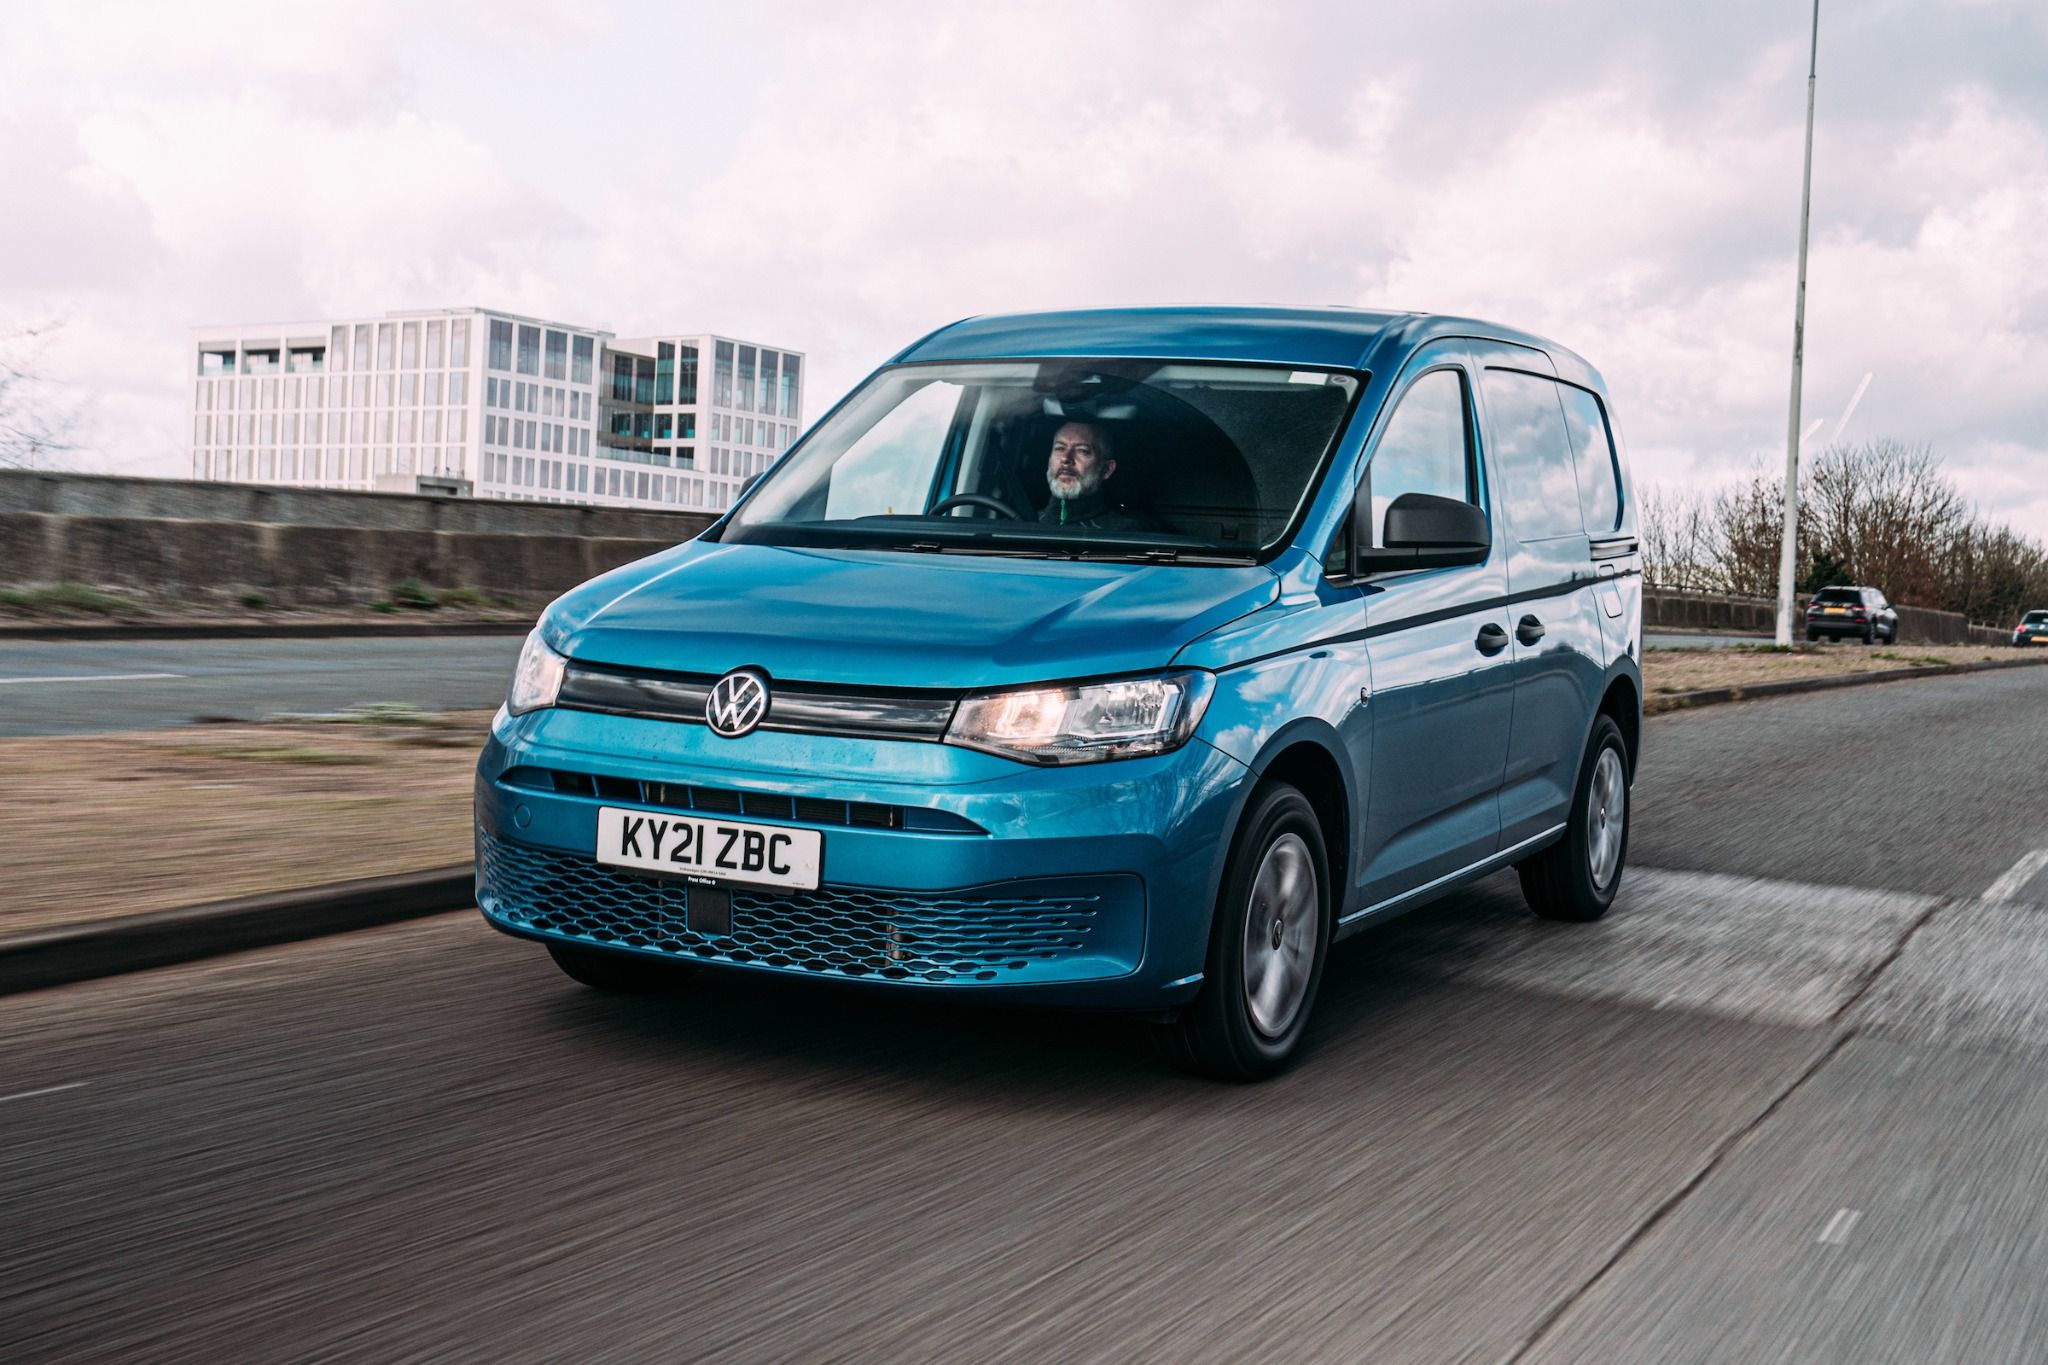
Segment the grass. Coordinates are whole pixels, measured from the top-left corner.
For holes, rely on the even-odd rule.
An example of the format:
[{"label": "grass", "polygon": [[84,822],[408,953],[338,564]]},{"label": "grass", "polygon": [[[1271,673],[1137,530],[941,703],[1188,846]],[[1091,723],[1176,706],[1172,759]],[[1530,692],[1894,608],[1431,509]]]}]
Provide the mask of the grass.
[{"label": "grass", "polygon": [[438,712],[427,711],[408,702],[374,702],[350,707],[340,711],[325,713],[285,713],[270,718],[273,722],[290,724],[369,725],[462,731],[466,734],[473,733],[475,726],[469,719]]},{"label": "grass", "polygon": [[189,757],[249,762],[320,766],[356,765],[376,762],[371,756],[283,744],[253,744],[237,746],[185,745],[174,748],[173,752]]},{"label": "grass", "polygon": [[0,590],[0,605],[22,611],[44,613],[74,613],[108,615],[138,609],[141,604],[134,599],[76,583],[63,582],[43,587]]},{"label": "grass", "polygon": [[433,610],[442,605],[441,600],[416,580],[409,579],[390,587],[388,600],[397,606],[417,610]]}]

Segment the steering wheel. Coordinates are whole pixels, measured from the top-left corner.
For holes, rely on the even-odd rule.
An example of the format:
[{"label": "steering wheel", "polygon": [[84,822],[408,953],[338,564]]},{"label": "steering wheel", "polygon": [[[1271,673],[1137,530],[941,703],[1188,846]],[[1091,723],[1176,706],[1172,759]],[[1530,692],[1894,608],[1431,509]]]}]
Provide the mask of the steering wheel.
[{"label": "steering wheel", "polygon": [[941,515],[957,507],[970,506],[985,508],[995,512],[999,518],[1014,521],[1023,521],[1023,517],[1006,503],[994,497],[975,493],[961,493],[944,498],[926,511],[927,516]]}]

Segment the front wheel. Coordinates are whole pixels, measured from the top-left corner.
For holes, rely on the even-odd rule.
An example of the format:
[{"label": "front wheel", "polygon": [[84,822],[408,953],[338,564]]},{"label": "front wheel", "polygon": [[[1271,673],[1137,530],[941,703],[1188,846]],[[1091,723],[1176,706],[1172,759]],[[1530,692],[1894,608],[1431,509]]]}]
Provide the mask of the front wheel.
[{"label": "front wheel", "polygon": [[1598,715],[1589,740],[1563,839],[1516,865],[1526,900],[1536,915],[1551,920],[1575,922],[1596,921],[1608,911],[1618,890],[1626,855],[1630,796],[1626,749],[1618,726],[1609,715]]},{"label": "front wheel", "polygon": [[1316,997],[1331,935],[1333,893],[1323,832],[1313,807],[1297,788],[1275,781],[1256,791],[1232,846],[1215,911],[1202,991],[1173,1023],[1160,1026],[1163,1050],[1186,1068],[1220,1079],[1247,1082],[1282,1071],[1296,1053]]},{"label": "front wheel", "polygon": [[567,944],[547,943],[547,948],[556,965],[567,975],[581,984],[601,991],[624,994],[659,994],[676,988],[695,971],[694,964],[664,961],[634,953],[587,949]]}]

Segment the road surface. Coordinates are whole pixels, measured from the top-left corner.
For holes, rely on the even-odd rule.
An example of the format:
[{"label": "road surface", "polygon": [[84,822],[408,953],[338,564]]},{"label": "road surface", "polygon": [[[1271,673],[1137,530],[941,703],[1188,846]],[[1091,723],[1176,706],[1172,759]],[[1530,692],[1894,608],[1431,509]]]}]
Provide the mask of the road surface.
[{"label": "road surface", "polygon": [[606,999],[560,978],[535,947],[492,935],[472,913],[0,1001],[0,1360],[1124,1360],[1985,1362],[2038,1359],[2048,1336],[2048,1205],[2039,1196],[2048,1153],[2048,876],[2028,858],[2048,846],[2048,769],[1997,761],[2048,746],[2048,674],[2023,670],[1675,714],[1650,720],[1625,899],[1595,927],[1536,923],[1503,877],[1340,949],[1303,1066],[1260,1088],[1209,1086],[1156,1066],[1136,1022],[955,1008],[757,979],[707,981],[671,999]]},{"label": "road surface", "polygon": [[0,737],[80,734],[177,726],[199,719],[257,720],[281,712],[332,712],[368,703],[397,702],[429,709],[490,708],[502,701],[521,645],[518,635],[468,635],[423,639],[382,637],[273,640],[249,639],[142,641],[120,643],[9,641],[0,650]]}]

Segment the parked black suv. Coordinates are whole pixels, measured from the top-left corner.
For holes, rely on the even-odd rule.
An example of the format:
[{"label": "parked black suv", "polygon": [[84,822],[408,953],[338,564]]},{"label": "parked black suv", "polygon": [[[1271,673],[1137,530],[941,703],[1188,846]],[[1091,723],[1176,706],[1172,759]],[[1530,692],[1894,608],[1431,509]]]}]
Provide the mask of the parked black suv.
[{"label": "parked black suv", "polygon": [[1806,610],[1805,640],[1856,638],[1867,646],[1875,639],[1888,644],[1897,643],[1898,616],[1881,592],[1872,587],[1830,586],[1815,592]]}]

